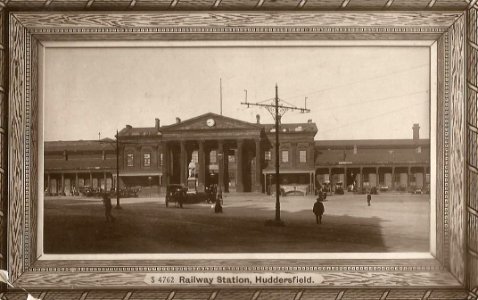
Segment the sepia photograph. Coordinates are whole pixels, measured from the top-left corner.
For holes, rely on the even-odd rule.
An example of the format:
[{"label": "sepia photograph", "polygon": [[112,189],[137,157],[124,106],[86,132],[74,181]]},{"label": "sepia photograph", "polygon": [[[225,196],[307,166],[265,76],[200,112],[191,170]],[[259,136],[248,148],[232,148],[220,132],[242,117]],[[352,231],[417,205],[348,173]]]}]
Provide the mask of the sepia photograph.
[{"label": "sepia photograph", "polygon": [[201,42],[140,43],[129,42],[114,46],[110,43],[47,43],[43,54],[42,119],[42,218],[43,253],[50,254],[242,254],[247,258],[256,253],[270,254],[373,253],[433,253],[435,200],[433,189],[432,145],[435,128],[431,119],[436,96],[436,74],[431,45],[403,41],[366,43],[352,42]]}]

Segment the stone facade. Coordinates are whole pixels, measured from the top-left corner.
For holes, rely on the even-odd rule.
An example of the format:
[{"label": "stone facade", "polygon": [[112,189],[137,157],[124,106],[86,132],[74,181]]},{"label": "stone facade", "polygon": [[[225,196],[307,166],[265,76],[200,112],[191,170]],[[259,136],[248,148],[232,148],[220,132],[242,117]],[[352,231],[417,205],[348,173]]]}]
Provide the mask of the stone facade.
[{"label": "stone facade", "polygon": [[[275,190],[275,128],[273,124],[261,124],[259,117],[255,124],[212,113],[207,113],[181,122],[178,117],[174,124],[161,126],[159,118],[155,122],[155,126],[139,128],[127,125],[118,132],[118,163],[120,187],[140,187],[145,195],[156,195],[164,191],[167,184],[179,184],[188,185],[188,181],[194,181],[199,192],[203,192],[209,186],[213,185],[225,192],[257,192],[270,193]],[[305,194],[314,193],[316,187],[328,182],[333,186],[338,182],[358,188],[386,186],[390,189],[407,190],[411,188],[426,188],[429,181],[430,140],[418,138],[418,125],[414,127],[414,139],[404,140],[382,140],[314,141],[317,130],[316,123],[309,122],[280,124],[279,156],[281,185],[285,192],[298,191]],[[104,139],[99,141],[89,141],[45,142],[45,191],[54,195],[70,194],[84,186],[109,190],[117,186],[116,171],[116,140]]]}]

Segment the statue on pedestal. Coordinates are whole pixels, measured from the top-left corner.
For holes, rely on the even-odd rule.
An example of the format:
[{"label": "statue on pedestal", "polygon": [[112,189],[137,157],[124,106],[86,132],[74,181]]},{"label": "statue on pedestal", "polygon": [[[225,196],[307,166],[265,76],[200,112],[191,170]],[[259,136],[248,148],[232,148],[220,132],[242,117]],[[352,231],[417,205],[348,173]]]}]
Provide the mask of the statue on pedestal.
[{"label": "statue on pedestal", "polygon": [[192,160],[191,160],[188,166],[189,173],[189,177],[187,178],[194,178],[196,174],[196,163]]}]

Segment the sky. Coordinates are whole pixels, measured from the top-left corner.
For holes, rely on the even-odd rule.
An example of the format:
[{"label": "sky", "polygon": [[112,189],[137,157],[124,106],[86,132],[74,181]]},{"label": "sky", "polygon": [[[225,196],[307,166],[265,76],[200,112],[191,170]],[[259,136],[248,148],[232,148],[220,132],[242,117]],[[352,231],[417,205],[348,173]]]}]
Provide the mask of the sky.
[{"label": "sky", "polygon": [[256,114],[260,114],[262,123],[274,123],[271,115],[263,108],[248,108],[240,103],[245,101],[246,89],[248,102],[260,102],[271,103],[278,84],[279,98],[289,104],[301,107],[305,106],[305,96],[310,113],[288,111],[282,119],[282,123],[305,122],[310,118],[317,124],[318,130],[315,140],[412,138],[412,124],[420,123],[420,138],[429,138],[429,110],[430,60],[429,47],[377,46],[347,46],[215,47],[204,44],[200,47],[104,47],[46,48],[44,59],[44,136],[46,141],[63,140],[98,139],[98,132],[102,137],[113,137],[117,129],[121,130],[127,124],[136,127],[153,127],[155,118],[159,118],[162,125],[173,124],[177,116],[184,120],[209,112],[220,114],[220,79],[222,83],[223,115],[250,122],[256,122]]}]

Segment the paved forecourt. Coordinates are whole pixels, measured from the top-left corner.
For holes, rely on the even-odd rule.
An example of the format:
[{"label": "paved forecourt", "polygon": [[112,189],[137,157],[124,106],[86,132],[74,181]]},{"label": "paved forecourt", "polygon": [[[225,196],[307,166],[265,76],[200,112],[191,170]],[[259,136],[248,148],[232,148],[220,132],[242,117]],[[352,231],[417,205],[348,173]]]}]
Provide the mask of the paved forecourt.
[{"label": "paved forecourt", "polygon": [[116,219],[115,223],[106,223],[101,199],[78,197],[53,197],[45,199],[45,253],[219,253],[252,252],[429,252],[430,195],[416,195],[405,193],[382,193],[372,196],[371,206],[367,206],[366,195],[347,194],[328,196],[324,203],[325,209],[323,224],[317,226],[312,210],[315,196],[293,196],[281,197],[281,218],[285,223],[285,227],[267,227],[265,221],[275,217],[275,197],[256,193],[231,193],[224,196],[224,213],[215,215],[210,203],[186,204],[184,209],[165,206],[164,197],[154,198],[121,198],[122,209],[112,211]]}]

